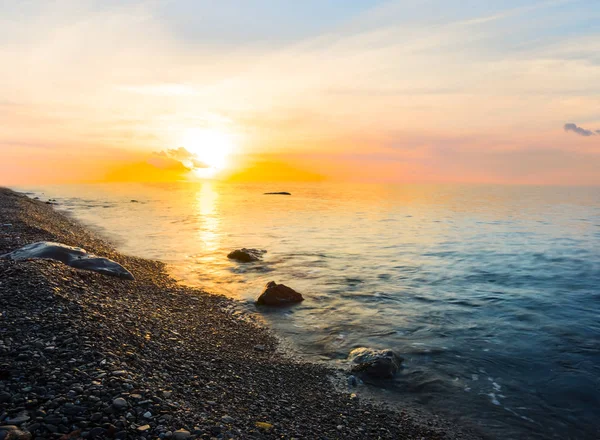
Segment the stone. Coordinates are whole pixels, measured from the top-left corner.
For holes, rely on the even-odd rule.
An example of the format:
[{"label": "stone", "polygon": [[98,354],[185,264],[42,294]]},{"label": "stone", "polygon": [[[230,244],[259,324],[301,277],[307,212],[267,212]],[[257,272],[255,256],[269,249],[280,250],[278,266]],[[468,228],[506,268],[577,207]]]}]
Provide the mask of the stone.
[{"label": "stone", "polygon": [[224,423],[228,423],[229,424],[234,423],[234,418],[228,415],[226,415],[221,418],[221,419]]},{"label": "stone", "polygon": [[93,439],[94,438],[102,437],[106,432],[106,429],[105,429],[101,427],[97,427],[95,428],[94,428],[89,431],[89,437]]},{"label": "stone", "polygon": [[245,263],[254,262],[261,260],[262,256],[267,251],[258,249],[251,249],[241,248],[243,249],[238,249],[231,252],[227,255],[228,258],[234,260]]},{"label": "stone", "polygon": [[0,392],[0,403],[3,403],[10,402],[12,397],[11,398],[11,394],[7,392]]},{"label": "stone", "polygon": [[20,430],[17,426],[13,425],[6,425],[4,426],[0,426],[0,440],[29,440],[33,437],[30,432]]},{"label": "stone", "polygon": [[152,418],[152,413],[148,411],[144,413],[143,416],[143,417],[148,419]]},{"label": "stone", "polygon": [[270,423],[264,422],[256,422],[255,425],[256,427],[265,431],[270,431],[273,427],[274,426]]},{"label": "stone", "polygon": [[30,417],[26,415],[22,414],[12,418],[7,419],[4,421],[10,425],[20,425],[30,420]]},{"label": "stone", "polygon": [[128,405],[126,400],[122,398],[117,398],[113,400],[113,407],[118,410],[122,410],[126,409]]},{"label": "stone", "polygon": [[190,438],[191,437],[191,433],[189,431],[182,429],[181,429],[174,431],[171,438],[175,440],[186,440]]},{"label": "stone", "polygon": [[353,375],[350,375],[347,379],[348,385],[350,388],[358,386],[358,382],[357,378]]},{"label": "stone", "polygon": [[302,295],[291,288],[282,284],[278,284],[273,281],[267,283],[264,290],[255,303],[258,305],[279,306],[283,306],[301,302],[304,300]]},{"label": "stone", "polygon": [[134,280],[133,275],[126,269],[118,263],[112,260],[94,255],[89,253],[83,249],[52,242],[36,242],[24,246],[7,254],[0,255],[0,259],[6,259],[16,261],[21,261],[31,259],[49,259],[59,261],[74,268],[96,272],[129,280]]},{"label": "stone", "polygon": [[404,358],[397,356],[391,349],[378,350],[362,347],[350,351],[349,359],[352,363],[351,371],[357,373],[364,373],[374,378],[390,378],[394,376],[400,368]]},{"label": "stone", "polygon": [[151,426],[147,424],[145,425],[144,425],[137,427],[137,431],[140,432],[144,432],[151,429]]}]

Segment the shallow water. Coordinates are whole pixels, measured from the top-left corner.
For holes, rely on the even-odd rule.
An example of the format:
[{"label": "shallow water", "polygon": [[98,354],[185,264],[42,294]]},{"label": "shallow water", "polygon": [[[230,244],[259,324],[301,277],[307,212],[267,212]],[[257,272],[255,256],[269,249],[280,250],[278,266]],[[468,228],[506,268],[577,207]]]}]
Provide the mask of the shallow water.
[{"label": "shallow water", "polygon": [[[404,371],[391,383],[378,388],[385,399],[409,402],[474,425],[499,438],[599,438],[600,430],[600,188],[489,186],[400,186],[315,184],[245,185],[209,182],[189,184],[68,185],[40,188],[21,188],[58,201],[59,207],[114,239],[122,252],[165,261],[181,281],[237,298],[249,309],[266,281],[282,282],[303,293],[307,300],[295,308],[260,313],[303,354],[314,359],[340,364],[352,348],[359,346],[392,348],[406,359]],[[230,249],[252,247],[268,250],[261,264],[240,265],[225,258]],[[266,196],[266,191],[290,191],[293,196]]]}]

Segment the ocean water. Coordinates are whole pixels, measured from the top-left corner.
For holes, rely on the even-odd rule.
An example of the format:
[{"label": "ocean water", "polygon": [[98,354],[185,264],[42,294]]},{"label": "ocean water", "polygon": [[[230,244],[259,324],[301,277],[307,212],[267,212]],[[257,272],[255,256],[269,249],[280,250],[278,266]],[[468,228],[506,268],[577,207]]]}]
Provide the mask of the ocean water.
[{"label": "ocean water", "polygon": [[[368,390],[391,402],[419,407],[477,427],[496,438],[571,439],[600,438],[600,188],[492,186],[347,185],[323,184],[248,185],[207,182],[170,184],[72,185],[18,189],[35,193],[43,199],[55,198],[59,208],[112,239],[122,252],[167,262],[174,276],[185,283],[236,298],[244,308],[259,313],[303,356],[342,367],[349,351],[358,346],[393,349],[405,358],[405,369],[391,382],[359,386],[358,393]],[[260,311],[252,305],[265,283],[272,280],[289,285],[304,294],[306,301],[288,310]],[[244,246],[268,250],[263,262],[244,265],[226,259],[228,251]],[[293,196],[266,196],[266,191],[290,191]]]}]

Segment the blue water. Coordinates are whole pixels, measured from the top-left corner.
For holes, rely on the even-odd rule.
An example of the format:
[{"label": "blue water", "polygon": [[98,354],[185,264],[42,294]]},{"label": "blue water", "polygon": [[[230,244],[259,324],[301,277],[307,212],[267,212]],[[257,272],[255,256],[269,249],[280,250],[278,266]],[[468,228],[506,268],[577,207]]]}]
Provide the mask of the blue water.
[{"label": "blue water", "polygon": [[[352,347],[392,348],[406,359],[404,371],[391,383],[359,386],[357,393],[372,391],[388,401],[416,406],[477,427],[496,438],[600,438],[600,188],[488,186],[397,186],[320,184],[242,185],[209,182],[201,184],[90,185],[26,188],[45,198],[57,198],[59,207],[113,239],[122,252],[167,261],[174,276],[183,282],[237,298],[248,310],[256,311],[252,303],[268,280],[282,282],[303,293],[307,300],[288,311],[258,312],[303,356],[341,366]],[[239,265],[224,257],[232,248],[254,247],[268,250],[263,264]],[[293,196],[264,196],[262,192],[288,190]]]}]

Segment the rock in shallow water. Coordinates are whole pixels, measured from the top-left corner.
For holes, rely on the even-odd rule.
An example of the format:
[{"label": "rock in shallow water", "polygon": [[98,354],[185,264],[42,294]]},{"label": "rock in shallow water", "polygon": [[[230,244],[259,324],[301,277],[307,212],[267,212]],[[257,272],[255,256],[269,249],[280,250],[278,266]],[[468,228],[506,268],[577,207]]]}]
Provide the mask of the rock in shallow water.
[{"label": "rock in shallow water", "polygon": [[263,292],[259,297],[256,302],[257,305],[279,306],[283,306],[300,302],[304,300],[302,295],[291,288],[282,284],[278,284],[272,281],[267,283]]},{"label": "rock in shallow water", "polygon": [[94,255],[81,248],[73,247],[58,243],[50,242],[36,242],[24,246],[7,254],[0,255],[0,259],[7,259],[17,261],[32,259],[50,259],[59,261],[65,264],[78,269],[93,271],[103,274],[130,280],[134,280],[133,276],[129,271],[119,264],[112,260]]},{"label": "rock in shallow water", "polygon": [[259,261],[262,257],[262,255],[267,251],[258,249],[249,249],[244,248],[236,250],[229,253],[227,257],[234,260],[245,263]]},{"label": "rock in shallow water", "polygon": [[353,364],[351,371],[357,373],[361,372],[375,378],[391,378],[397,373],[401,366],[403,359],[395,354],[392,350],[388,349],[382,350],[378,350],[363,347],[351,350],[349,357]]}]

